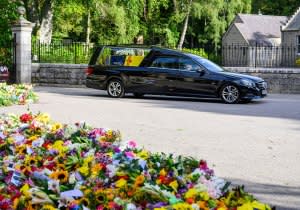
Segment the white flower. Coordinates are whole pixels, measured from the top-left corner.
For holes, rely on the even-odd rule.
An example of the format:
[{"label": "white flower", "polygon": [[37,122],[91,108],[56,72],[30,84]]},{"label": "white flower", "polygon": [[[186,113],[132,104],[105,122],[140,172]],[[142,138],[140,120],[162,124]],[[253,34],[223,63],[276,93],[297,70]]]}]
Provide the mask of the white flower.
[{"label": "white flower", "polygon": [[191,205],[194,210],[200,210],[199,206],[197,204],[193,204]]},{"label": "white flower", "polygon": [[41,147],[44,143],[44,139],[42,138],[38,138],[38,139],[32,142],[32,146],[35,147]]},{"label": "white flower", "polygon": [[117,171],[117,167],[114,165],[110,164],[105,167],[108,169],[109,173],[109,177],[112,178],[114,175],[115,177],[115,175]]},{"label": "white flower", "polygon": [[76,176],[74,172],[72,173],[70,173],[69,178],[69,182],[70,184],[74,184],[76,181]]},{"label": "white flower", "polygon": [[130,203],[128,204],[127,204],[125,209],[128,210],[137,210],[137,208],[134,204]]},{"label": "white flower", "polygon": [[48,190],[50,190],[56,193],[59,193],[60,191],[59,184],[59,180],[55,180],[51,179],[48,181]]},{"label": "white flower", "polygon": [[70,197],[68,197],[62,196],[59,201],[58,209],[59,208],[64,207],[68,207],[69,204],[73,201],[74,201],[74,198]]}]

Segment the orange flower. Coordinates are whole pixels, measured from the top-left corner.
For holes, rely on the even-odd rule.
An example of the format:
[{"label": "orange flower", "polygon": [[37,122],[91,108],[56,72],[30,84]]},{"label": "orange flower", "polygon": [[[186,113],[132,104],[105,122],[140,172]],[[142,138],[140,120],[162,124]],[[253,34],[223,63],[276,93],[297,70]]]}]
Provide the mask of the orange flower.
[{"label": "orange flower", "polygon": [[140,176],[137,176],[135,180],[135,184],[134,184],[136,187],[144,183],[145,179],[146,178],[142,175],[138,175]]}]

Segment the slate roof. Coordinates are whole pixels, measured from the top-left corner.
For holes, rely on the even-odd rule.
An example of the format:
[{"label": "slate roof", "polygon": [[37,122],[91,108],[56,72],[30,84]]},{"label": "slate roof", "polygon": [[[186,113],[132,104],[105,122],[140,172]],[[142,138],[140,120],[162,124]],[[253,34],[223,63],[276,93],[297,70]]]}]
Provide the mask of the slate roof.
[{"label": "slate roof", "polygon": [[283,26],[282,30],[285,31],[296,30],[300,30],[300,6],[297,11],[295,13],[289,20],[285,26]]},{"label": "slate roof", "polygon": [[281,26],[285,25],[288,21],[288,17],[284,16],[257,15],[249,14],[238,14],[238,15],[233,24],[236,26],[242,35],[248,42],[251,45],[259,44],[266,45],[272,45],[276,44],[273,40],[282,38],[281,37]]}]

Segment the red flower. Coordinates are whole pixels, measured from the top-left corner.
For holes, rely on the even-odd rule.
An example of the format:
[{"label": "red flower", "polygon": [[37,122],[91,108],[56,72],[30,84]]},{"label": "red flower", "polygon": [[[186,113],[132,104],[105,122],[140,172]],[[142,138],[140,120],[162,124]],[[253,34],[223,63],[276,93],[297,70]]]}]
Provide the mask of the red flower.
[{"label": "red flower", "polygon": [[24,123],[26,123],[32,121],[33,118],[31,114],[28,114],[26,113],[20,116],[20,121]]},{"label": "red flower", "polygon": [[200,169],[203,170],[207,170],[208,169],[207,162],[205,160],[201,160],[199,166]]}]

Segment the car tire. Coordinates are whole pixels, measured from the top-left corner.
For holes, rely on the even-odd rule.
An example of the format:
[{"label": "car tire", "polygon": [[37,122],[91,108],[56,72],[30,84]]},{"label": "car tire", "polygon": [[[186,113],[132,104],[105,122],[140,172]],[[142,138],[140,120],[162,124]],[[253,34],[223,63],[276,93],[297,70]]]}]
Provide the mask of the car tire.
[{"label": "car tire", "polygon": [[142,93],[133,93],[134,97],[139,98],[141,98],[145,95]]},{"label": "car tire", "polygon": [[119,98],[123,97],[125,93],[124,86],[122,81],[117,79],[113,79],[109,81],[107,87],[107,92],[109,96],[115,98]]},{"label": "car tire", "polygon": [[221,98],[225,103],[232,104],[238,103],[240,100],[240,91],[238,87],[232,84],[226,84],[221,88],[220,95]]}]

